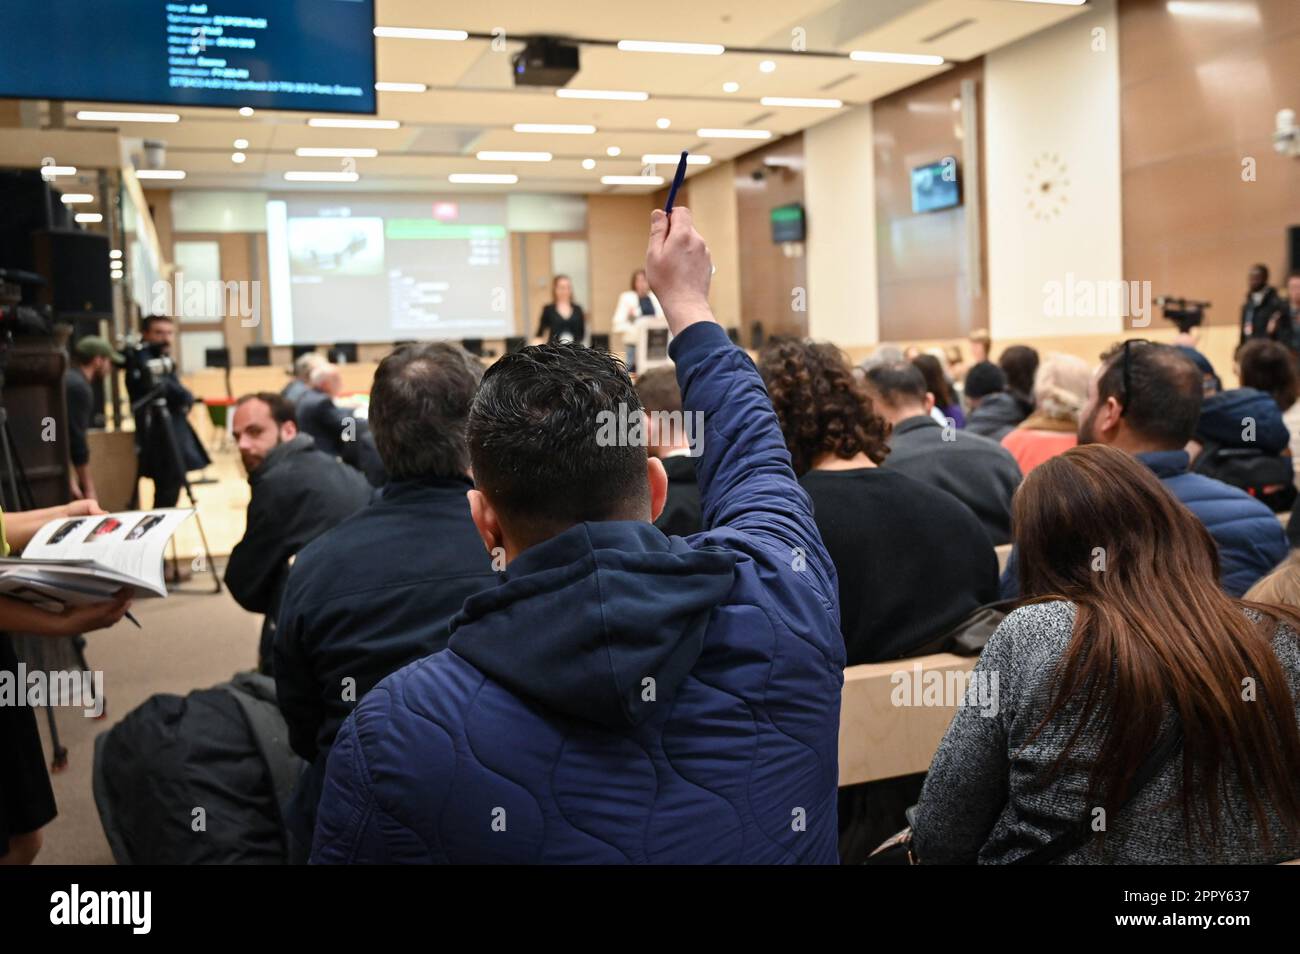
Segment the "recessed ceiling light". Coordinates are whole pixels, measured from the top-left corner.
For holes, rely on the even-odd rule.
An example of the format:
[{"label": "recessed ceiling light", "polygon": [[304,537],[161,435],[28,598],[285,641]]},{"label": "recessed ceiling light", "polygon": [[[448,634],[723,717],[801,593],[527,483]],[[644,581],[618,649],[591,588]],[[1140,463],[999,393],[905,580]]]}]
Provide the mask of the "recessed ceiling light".
[{"label": "recessed ceiling light", "polygon": [[144,180],[183,180],[186,176],[186,172],[181,170],[140,169],[136,171],[136,178]]},{"label": "recessed ceiling light", "polygon": [[109,254],[110,254],[110,259],[115,259],[120,260],[123,254],[120,249],[112,249]]},{"label": "recessed ceiling light", "polygon": [[359,180],[359,174],[355,172],[294,171],[284,172],[284,179],[288,181],[311,182],[355,182]]},{"label": "recessed ceiling light", "polygon": [[552,154],[548,152],[511,151],[480,151],[476,153],[476,158],[483,161],[547,162],[552,160]]},{"label": "recessed ceiling light", "polygon": [[780,107],[812,108],[835,109],[841,108],[843,104],[841,100],[835,99],[804,98],[796,97],[761,97],[760,102],[763,106]]},{"label": "recessed ceiling light", "polygon": [[63,166],[50,165],[41,167],[41,173],[42,177],[45,181],[49,181],[53,180],[59,176],[71,176],[77,174],[77,168],[73,166]]},{"label": "recessed ceiling light", "polygon": [[617,45],[619,50],[635,52],[664,53],[699,55],[720,55],[725,51],[725,47],[720,44],[682,42],[670,42],[635,40],[620,40]]},{"label": "recessed ceiling light", "polygon": [[773,73],[776,69],[776,63],[772,60],[765,60],[759,63],[759,70],[764,73]]},{"label": "recessed ceiling light", "polygon": [[82,223],[92,224],[102,222],[104,216],[100,213],[77,213],[75,216],[75,222]]},{"label": "recessed ceiling light", "polygon": [[[641,157],[642,164],[669,164],[676,165],[680,159],[680,154],[646,154]],[[687,158],[688,165],[705,165],[710,164],[712,160],[710,156],[701,154],[689,154]]]},{"label": "recessed ceiling light", "polygon": [[616,175],[601,176],[601,184],[610,185],[663,185],[664,177],[656,176]]},{"label": "recessed ceiling light", "polygon": [[172,123],[180,122],[180,116],[176,113],[154,112],[131,112],[88,110],[84,110],[76,112],[76,119],[83,121],[110,122]]},{"label": "recessed ceiling light", "polygon": [[645,101],[649,99],[649,93],[641,91],[595,90],[561,88],[556,90],[556,96],[560,98],[595,100],[635,101]]},{"label": "recessed ceiling light", "polygon": [[360,147],[300,147],[294,150],[297,157],[324,158],[374,158],[378,156],[378,150],[374,148]]},{"label": "recessed ceiling light", "polygon": [[698,136],[703,139],[748,139],[765,140],[771,138],[771,132],[765,130],[745,129],[705,128],[701,128],[696,131]]},{"label": "recessed ceiling light", "polygon": [[255,111],[252,107],[244,106],[238,110],[239,115],[246,117],[250,117],[254,115]]},{"label": "recessed ceiling light", "polygon": [[61,197],[63,204],[78,204],[89,203],[95,201],[95,195],[87,193],[68,193]]},{"label": "recessed ceiling light", "polygon": [[319,128],[347,128],[370,129],[395,129],[400,128],[400,122],[394,120],[372,119],[355,119],[328,117],[312,117],[306,122],[309,126]]},{"label": "recessed ceiling light", "polygon": [[233,141],[233,147],[237,150],[243,150],[249,148],[249,141],[241,138]]},{"label": "recessed ceiling light", "polygon": [[456,173],[448,175],[448,180],[453,183],[466,184],[513,184],[518,182],[518,176],[513,174]]},{"label": "recessed ceiling light", "polygon": [[407,93],[421,93],[426,92],[428,88],[426,84],[420,83],[392,82],[375,82],[375,91],[384,92]]},{"label": "recessed ceiling light", "polygon": [[513,127],[514,131],[520,133],[581,134],[593,134],[597,131],[595,125],[579,124],[522,123],[516,123]]},{"label": "recessed ceiling light", "polygon": [[433,29],[402,27],[392,27],[378,26],[373,29],[374,36],[384,38],[398,38],[445,41],[465,41],[468,37],[468,33],[463,30]]},{"label": "recessed ceiling light", "polygon": [[241,164],[245,162],[247,157],[244,152],[237,151],[231,154],[231,161],[237,164]]},{"label": "recessed ceiling light", "polygon": [[726,81],[722,87],[724,92],[729,93],[736,93],[740,88],[739,83],[734,81]]},{"label": "recessed ceiling light", "polygon": [[917,65],[941,65],[945,62],[943,56],[922,54],[906,54],[870,51],[854,51],[849,55],[852,60],[860,62],[868,62]]},{"label": "recessed ceiling light", "polygon": [[621,148],[617,146],[609,146],[606,150],[607,155],[611,157],[618,157],[621,153]]},{"label": "recessed ceiling light", "polygon": [[669,128],[671,124],[671,120],[667,118],[660,118],[656,120],[656,126],[660,129],[665,129]]},{"label": "recessed ceiling light", "polygon": [[587,170],[591,170],[595,168],[596,164],[595,160],[591,158],[587,158],[582,161],[582,167]]}]

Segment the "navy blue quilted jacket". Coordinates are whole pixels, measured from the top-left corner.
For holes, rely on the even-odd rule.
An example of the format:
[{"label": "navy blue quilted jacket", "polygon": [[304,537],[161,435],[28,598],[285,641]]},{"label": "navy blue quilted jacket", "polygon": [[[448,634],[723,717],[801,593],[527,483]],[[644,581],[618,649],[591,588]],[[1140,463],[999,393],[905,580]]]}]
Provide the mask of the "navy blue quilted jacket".
[{"label": "navy blue quilted jacket", "polygon": [[748,863],[837,861],[837,745],[844,646],[839,627],[835,577],[760,378],[746,355],[712,322],[686,328],[671,345],[687,410],[703,412],[704,438],[698,469],[706,531],[688,538],[668,537],[648,523],[582,523],[518,555],[498,586],[470,597],[453,623],[449,648],[405,667],[378,684],[344,723],[330,756],[313,845],[315,863]]}]

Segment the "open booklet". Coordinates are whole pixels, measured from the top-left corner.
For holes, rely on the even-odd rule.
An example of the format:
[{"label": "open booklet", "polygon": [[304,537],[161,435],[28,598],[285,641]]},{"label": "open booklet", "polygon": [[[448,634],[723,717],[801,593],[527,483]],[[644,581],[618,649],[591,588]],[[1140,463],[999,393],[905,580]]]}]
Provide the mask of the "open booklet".
[{"label": "open booklet", "polygon": [[163,565],[164,549],[177,528],[195,512],[191,509],[163,509],[55,519],[40,528],[18,558],[0,559],[0,595],[20,599],[58,613],[66,606],[103,601],[123,587],[132,587],[136,598],[167,596]]}]

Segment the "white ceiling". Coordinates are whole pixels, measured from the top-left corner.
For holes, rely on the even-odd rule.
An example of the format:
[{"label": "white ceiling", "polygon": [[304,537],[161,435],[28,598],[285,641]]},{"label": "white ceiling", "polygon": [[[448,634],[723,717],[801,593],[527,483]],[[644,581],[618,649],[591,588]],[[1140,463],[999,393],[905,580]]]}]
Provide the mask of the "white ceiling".
[{"label": "white ceiling", "polygon": [[[643,154],[693,151],[723,162],[762,144],[751,140],[700,140],[696,128],[751,128],[771,130],[774,139],[831,118],[841,110],[762,107],[763,95],[842,99],[845,109],[872,101],[951,67],[860,63],[846,56],[852,50],[937,54],[954,63],[970,59],[1078,14],[1083,8],[1004,0],[658,0],[484,0],[456,5],[443,0],[376,0],[379,25],[505,32],[504,53],[487,38],[454,42],[377,38],[377,80],[428,84],[427,93],[378,93],[378,117],[402,122],[396,131],[308,128],[307,113],[260,111],[247,119],[232,109],[182,109],[179,124],[128,124],[121,133],[167,142],[167,167],[187,172],[184,182],[153,181],[149,187],[411,191],[636,192],[647,187],[604,187],[600,176],[641,174]],[[509,57],[523,45],[513,37],[531,33],[595,40],[643,39],[722,43],[730,48],[721,57],[633,53],[602,45],[581,45],[581,68],[569,88],[641,90],[651,94],[647,103],[558,99],[550,89],[513,87]],[[343,160],[297,158],[294,149],[306,147],[374,147],[380,156],[353,160],[360,181],[337,185],[286,183],[286,170],[341,171]],[[517,122],[588,123],[598,127],[595,136],[514,133]],[[513,186],[452,186],[446,176],[460,172],[516,173],[520,182]],[[549,163],[479,162],[473,153],[484,150],[551,151]],[[74,120],[77,108],[112,109],[112,105],[72,103],[67,110],[69,128],[104,125]],[[249,141],[242,166],[230,160],[236,138]],[[842,53],[825,57],[791,50],[800,29],[808,51]],[[775,72],[759,72],[764,59],[776,61]],[[723,92],[727,80],[741,84],[738,93]],[[757,47],[769,52],[730,52],[733,47]],[[672,120],[666,131],[655,127],[660,116]],[[617,159],[605,155],[609,145],[623,150]],[[582,159],[596,159],[595,169],[583,170]],[[672,169],[660,166],[657,174],[671,178]]]}]

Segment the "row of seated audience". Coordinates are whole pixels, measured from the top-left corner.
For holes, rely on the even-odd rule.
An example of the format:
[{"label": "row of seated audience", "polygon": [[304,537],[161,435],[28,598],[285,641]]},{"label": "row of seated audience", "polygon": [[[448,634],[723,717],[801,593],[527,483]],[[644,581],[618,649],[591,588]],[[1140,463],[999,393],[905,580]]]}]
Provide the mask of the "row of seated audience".
[{"label": "row of seated audience", "polygon": [[[1095,373],[1079,360],[1014,349],[1002,367],[978,360],[964,374],[965,407],[936,361],[879,360],[855,370],[834,346],[788,339],[770,342],[754,367],[713,321],[707,305],[709,258],[685,208],[654,215],[646,272],[672,328],[675,370],[648,371],[633,386],[616,358],[580,347],[546,344],[503,357],[487,370],[453,345],[404,345],[379,364],[371,397],[371,430],[388,479],[372,504],[364,481],[325,518],[321,501],[351,468],[299,434],[295,416],[279,395],[242,399],[234,423],[254,491],[250,548],[280,564],[278,622],[270,636],[277,688],[293,746],[308,762],[289,820],[299,857],[322,862],[454,861],[857,861],[903,821],[902,810],[919,798],[912,847],[924,862],[1104,861],[1269,862],[1300,856],[1298,617],[1293,603],[1238,601],[1253,584],[1282,594],[1289,579],[1286,534],[1269,508],[1241,489],[1191,470],[1188,445],[1225,436],[1203,421],[1207,381],[1196,360],[1179,347],[1130,341],[1107,353]],[[836,790],[841,668],[920,653],[1000,596],[994,545],[1015,542],[1000,594],[1022,601],[987,643],[975,674],[1001,680],[997,713],[961,705],[927,775]],[[625,407],[649,412],[647,446],[603,445],[594,422]],[[321,514],[315,541],[278,548],[256,535],[263,513],[292,526],[295,509]],[[659,412],[703,412],[706,438],[696,447],[655,422]],[[1284,382],[1224,402],[1265,415],[1289,394]],[[311,463],[291,493],[276,475],[295,456]],[[1095,806],[1108,813],[1104,835],[1079,833]],[[1255,355],[1245,351],[1241,378],[1253,381]]]}]

